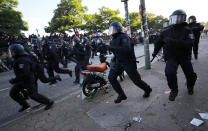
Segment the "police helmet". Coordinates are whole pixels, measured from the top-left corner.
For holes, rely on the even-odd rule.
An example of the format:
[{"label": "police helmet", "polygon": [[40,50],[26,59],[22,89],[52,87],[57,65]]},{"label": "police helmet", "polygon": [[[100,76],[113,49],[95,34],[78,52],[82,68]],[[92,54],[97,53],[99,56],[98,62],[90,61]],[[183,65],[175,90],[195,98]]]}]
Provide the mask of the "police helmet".
[{"label": "police helmet", "polygon": [[196,17],[195,16],[191,16],[188,18],[188,22],[191,23],[196,23]]},{"label": "police helmet", "polygon": [[102,38],[98,38],[96,42],[98,44],[99,44],[103,43],[103,39]]},{"label": "police helmet", "polygon": [[113,22],[110,24],[109,31],[109,35],[113,35],[118,33],[122,33],[123,32],[123,28],[121,23],[116,21],[117,22]]},{"label": "police helmet", "polygon": [[82,36],[81,42],[84,43],[88,42],[88,39],[85,35],[83,38]]},{"label": "police helmet", "polygon": [[170,17],[170,21],[169,24],[171,25],[175,25],[184,23],[186,20],[186,12],[182,10],[177,10],[175,11],[174,11]]},{"label": "police helmet", "polygon": [[17,56],[26,55],[27,54],[25,50],[24,51],[24,47],[20,44],[13,44],[9,46],[9,54],[11,57],[15,57]]},{"label": "police helmet", "polygon": [[80,43],[80,39],[76,36],[74,36],[72,40],[73,45],[74,45],[78,43],[79,44]]}]

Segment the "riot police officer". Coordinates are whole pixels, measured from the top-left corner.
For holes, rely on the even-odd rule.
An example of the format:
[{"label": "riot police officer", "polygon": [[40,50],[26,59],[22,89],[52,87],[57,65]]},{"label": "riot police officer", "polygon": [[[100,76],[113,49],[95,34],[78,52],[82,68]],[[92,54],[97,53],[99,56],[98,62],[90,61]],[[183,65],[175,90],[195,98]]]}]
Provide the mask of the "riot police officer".
[{"label": "riot police officer", "polygon": [[72,40],[73,46],[73,48],[71,54],[70,53],[69,57],[74,57],[76,61],[75,72],[76,79],[75,79],[74,83],[77,84],[79,83],[80,79],[80,74],[81,70],[85,69],[86,65],[85,58],[85,54],[84,47],[81,43],[80,45],[80,39],[76,36],[74,36]]},{"label": "riot police officer", "polygon": [[50,100],[46,97],[38,93],[38,91],[37,78],[35,77],[34,66],[33,68],[34,65],[27,53],[25,51],[23,46],[19,44],[14,44],[9,46],[9,51],[11,55],[14,59],[14,66],[13,64],[14,72],[16,77],[10,80],[9,82],[14,85],[11,89],[10,92],[10,97],[22,106],[22,108],[18,111],[21,112],[30,108],[30,106],[26,101],[23,96],[20,92],[21,92],[26,89],[28,94],[30,98],[38,102],[46,105],[45,110],[50,109],[54,102]]},{"label": "riot police officer", "polygon": [[87,37],[85,36],[83,36],[81,40],[82,45],[84,46],[85,56],[85,64],[88,65],[89,65],[89,60],[91,56],[91,48],[92,48]]},{"label": "riot police officer", "polygon": [[65,41],[62,41],[63,45],[62,44],[63,56],[64,61],[63,64],[64,62],[64,67],[67,68],[68,60],[69,50],[70,46],[69,48],[69,43]]},{"label": "riot police officer", "polygon": [[163,48],[164,54],[164,58],[166,62],[165,73],[168,83],[168,85],[171,90],[169,97],[169,101],[174,101],[178,93],[177,72],[178,66],[180,65],[185,75],[187,82],[188,93],[191,95],[195,92],[193,90],[197,76],[193,69],[191,61],[191,53],[193,45],[194,40],[194,36],[191,30],[186,22],[186,15],[185,11],[181,10],[175,10],[170,17],[170,25],[167,29],[162,31],[156,44],[156,46],[152,55],[154,58],[162,46]]},{"label": "riot police officer", "polygon": [[38,46],[39,45],[34,45],[33,50],[33,52],[37,55],[40,62],[41,63],[43,64],[44,62],[44,60],[42,52]]},{"label": "riot police officer", "polygon": [[92,48],[92,58],[95,58],[93,57],[98,55],[96,54],[97,52],[97,46],[96,39],[94,37],[91,42]]},{"label": "riot police officer", "polygon": [[109,29],[109,33],[112,37],[112,39],[110,42],[110,46],[108,46],[108,49],[112,51],[116,58],[116,61],[113,68],[110,69],[110,72],[108,77],[110,82],[114,89],[118,94],[118,96],[116,100],[113,102],[118,103],[119,103],[123,100],[126,100],[127,98],[118,81],[117,82],[117,78],[125,69],[125,71],[133,82],[134,82],[134,84],[141,88],[145,92],[143,96],[144,98],[149,97],[152,90],[149,85],[142,80],[141,79],[140,75],[137,70],[136,59],[134,50],[134,46],[127,34],[123,33],[123,28],[120,22],[113,22],[112,24],[111,22]]},{"label": "riot police officer", "polygon": [[[58,73],[67,74],[71,77],[72,77],[72,71],[68,69],[63,69],[59,67],[59,61],[58,54],[56,52],[56,46],[55,44],[51,44],[48,48],[47,52],[46,50],[47,67],[48,74],[50,78],[54,78],[54,71]],[[56,83],[55,79],[54,81],[49,84],[53,84]]]},{"label": "riot police officer", "polygon": [[189,26],[192,30],[195,38],[194,42],[193,51],[193,52],[195,59],[198,59],[198,48],[201,31],[204,29],[204,26],[199,23],[197,23],[196,18],[195,16],[191,16],[188,18]]},{"label": "riot police officer", "polygon": [[108,49],[107,48],[106,44],[104,43],[102,38],[98,38],[97,41],[98,49],[97,47],[97,52],[101,53],[100,54],[99,58],[101,63],[106,62],[109,67],[111,65],[106,61],[107,57],[106,57]]}]

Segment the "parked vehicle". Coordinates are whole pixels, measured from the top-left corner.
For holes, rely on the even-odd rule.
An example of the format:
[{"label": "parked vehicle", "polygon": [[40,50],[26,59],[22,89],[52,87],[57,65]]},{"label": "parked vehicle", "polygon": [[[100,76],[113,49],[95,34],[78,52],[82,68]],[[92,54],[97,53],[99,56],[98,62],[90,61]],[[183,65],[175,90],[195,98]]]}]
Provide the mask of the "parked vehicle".
[{"label": "parked vehicle", "polygon": [[82,90],[85,96],[87,96],[87,97],[95,95],[98,89],[102,89],[106,90],[107,88],[111,86],[109,81],[108,81],[106,72],[107,68],[107,64],[106,63],[102,63],[100,64],[88,65],[86,68],[88,69],[81,72],[81,73],[83,76],[83,81],[81,82]]}]

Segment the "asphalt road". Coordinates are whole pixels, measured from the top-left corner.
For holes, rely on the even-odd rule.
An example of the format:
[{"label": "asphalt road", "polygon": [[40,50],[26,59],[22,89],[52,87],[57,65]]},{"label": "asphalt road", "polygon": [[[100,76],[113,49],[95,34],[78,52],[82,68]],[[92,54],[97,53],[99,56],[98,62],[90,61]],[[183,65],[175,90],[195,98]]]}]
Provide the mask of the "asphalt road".
[{"label": "asphalt road", "polygon": [[[13,71],[8,72],[0,73],[0,113],[1,111],[0,118],[0,124],[5,123],[13,120],[25,114],[23,113],[18,113],[18,109],[21,107],[16,103],[9,97],[9,93],[10,89],[12,86],[8,81],[12,78],[14,77]],[[44,84],[39,81],[39,93],[40,93],[54,100],[58,100],[68,95],[82,89],[78,86],[80,85],[74,85],[73,82],[75,79],[74,73],[74,69],[75,63],[72,63],[72,62],[68,64],[68,69],[72,69],[73,71],[73,78],[69,77],[69,75],[65,75],[59,74],[61,76],[62,80],[62,81],[54,85]],[[144,50],[143,45],[138,45],[136,46],[135,47],[135,53],[138,58],[137,60],[141,61],[138,64],[138,68],[144,66]],[[99,59],[97,55],[92,61],[93,64],[99,63]],[[31,100],[29,100],[30,105],[33,106],[37,105],[39,104]],[[154,51],[153,50],[153,46],[154,45],[150,44],[150,52]],[[107,60],[110,61],[110,59],[112,56],[113,55],[109,55]],[[62,67],[62,65],[59,66]]]}]

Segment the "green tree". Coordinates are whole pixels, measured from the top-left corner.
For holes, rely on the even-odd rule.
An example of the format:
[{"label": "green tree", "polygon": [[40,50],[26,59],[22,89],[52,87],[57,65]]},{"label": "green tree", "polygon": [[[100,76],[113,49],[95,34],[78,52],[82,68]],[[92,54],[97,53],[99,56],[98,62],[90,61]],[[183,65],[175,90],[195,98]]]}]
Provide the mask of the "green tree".
[{"label": "green tree", "polygon": [[85,31],[89,34],[91,34],[97,32],[103,32],[101,31],[105,30],[105,28],[101,26],[100,26],[102,22],[102,19],[100,15],[96,13],[94,14],[87,14],[83,16],[85,17],[83,17],[85,22],[84,23],[81,28],[81,29]]},{"label": "green tree", "polygon": [[56,32],[65,33],[65,31],[71,31],[71,30],[75,31],[82,26],[83,16],[86,11],[87,11],[87,7],[86,6],[82,6],[81,2],[83,1],[81,0],[61,0],[60,4],[57,5],[57,9],[55,9],[53,18],[51,20],[49,23],[49,26],[45,28],[45,31],[48,33],[52,33]]},{"label": "green tree", "polygon": [[22,13],[13,9],[15,8],[19,5],[18,4],[17,0],[0,0],[0,35],[3,36],[4,36],[21,35],[21,31],[25,31],[28,30],[28,27],[26,22],[22,20]]},{"label": "green tree", "polygon": [[84,19],[85,23],[82,27],[82,29],[83,29],[89,33],[89,34],[99,32],[103,33],[106,29],[108,29],[110,24],[115,21],[119,21],[119,22],[123,23],[124,19],[118,16],[120,13],[120,11],[118,10],[112,10],[108,8],[103,6],[104,7],[99,8],[99,12],[94,14],[89,14],[85,15]]},{"label": "green tree", "polygon": [[156,30],[164,28],[163,27],[163,23],[167,20],[169,19],[162,17],[164,16],[159,15],[161,16],[157,16],[156,14],[151,13],[147,13],[148,27],[150,29]]},{"label": "green tree", "polygon": [[131,28],[131,32],[135,32],[140,29],[141,29],[141,18],[139,12],[133,12],[129,13],[130,24]]}]

